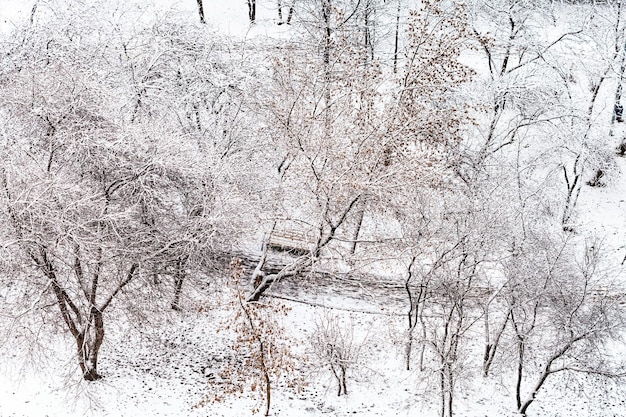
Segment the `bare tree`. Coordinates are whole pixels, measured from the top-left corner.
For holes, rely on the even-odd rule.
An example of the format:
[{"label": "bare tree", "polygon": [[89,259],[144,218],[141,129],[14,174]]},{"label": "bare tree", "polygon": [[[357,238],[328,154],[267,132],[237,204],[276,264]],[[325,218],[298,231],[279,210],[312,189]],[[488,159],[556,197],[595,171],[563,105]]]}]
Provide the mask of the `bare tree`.
[{"label": "bare tree", "polygon": [[[225,394],[243,396],[245,389],[249,389],[254,396],[258,395],[264,403],[264,416],[269,416],[272,403],[272,388],[281,379],[293,388],[298,390],[302,388],[303,382],[297,374],[296,369],[297,362],[301,359],[293,352],[281,320],[288,314],[290,309],[276,300],[263,303],[247,302],[242,281],[244,272],[240,259],[232,259],[230,266],[228,286],[231,298],[229,302],[235,317],[224,323],[223,329],[233,329],[235,338],[231,348],[243,362],[238,366],[225,368],[220,374],[226,383],[204,401],[200,405],[218,400]],[[255,408],[253,412],[259,411]]]},{"label": "bare tree", "polygon": [[[172,308],[177,309],[183,307],[180,303],[183,287],[193,275],[189,273],[199,265],[206,264],[212,253],[220,253],[230,250],[234,243],[233,236],[244,236],[243,230],[251,228],[242,224],[256,224],[255,214],[245,200],[256,194],[253,189],[257,182],[251,178],[260,178],[258,159],[262,159],[265,144],[250,133],[252,125],[245,101],[247,90],[252,88],[248,65],[241,61],[239,56],[224,50],[226,40],[215,34],[207,34],[204,28],[175,21],[159,20],[126,42],[124,46],[124,71],[122,75],[137,94],[125,90],[132,107],[132,122],[138,124],[165,123],[174,135],[184,138],[185,146],[195,147],[207,165],[202,187],[206,192],[201,195],[193,192],[194,185],[189,183],[181,200],[190,223],[201,222],[210,216],[216,223],[201,232],[207,239],[200,245],[176,245],[168,251],[168,260],[155,267],[155,275],[172,277],[173,287]],[[222,217],[220,212],[231,212],[230,219]],[[197,229],[184,229],[186,233],[198,233]],[[254,207],[260,208],[258,199]]]},{"label": "bare tree", "polygon": [[[566,241],[551,250],[547,250],[544,269],[540,271],[538,285],[532,293],[512,298],[511,321],[517,343],[516,405],[519,413],[526,416],[528,409],[535,400],[538,392],[552,375],[567,372],[599,376],[603,378],[623,378],[626,374],[623,362],[611,360],[601,346],[606,342],[621,339],[621,332],[624,325],[624,317],[618,306],[619,299],[607,292],[598,291],[605,278],[598,268],[600,249],[597,244],[588,246],[576,269],[572,268],[572,260],[569,245]],[[530,390],[524,390],[526,382],[530,384]],[[550,335],[549,341],[544,338],[546,334]]]},{"label": "bare tree", "polygon": [[[274,82],[271,93],[258,101],[270,106],[264,109],[269,118],[278,154],[284,157],[277,164],[280,184],[287,192],[281,196],[286,211],[278,217],[297,220],[308,226],[312,239],[308,253],[300,257],[278,274],[266,274],[249,299],[255,301],[275,280],[301,273],[312,266],[327,250],[345,254],[352,252],[365,214],[363,207],[382,211],[388,208],[389,201],[399,200],[398,191],[420,182],[427,186],[436,183],[450,166],[459,140],[464,104],[452,104],[455,88],[465,82],[471,71],[456,60],[460,51],[463,25],[456,17],[462,16],[461,10],[446,12],[434,6],[422,14],[414,13],[408,61],[400,85],[384,97],[379,87],[384,81],[379,63],[371,58],[370,53],[349,24],[349,15],[325,1],[321,5],[317,26],[312,25],[309,33],[315,36],[322,48],[317,55],[298,49],[295,45],[309,45],[312,41],[289,45],[285,55],[274,57]],[[447,31],[440,36],[429,31],[434,27],[445,27]],[[384,108],[377,106],[381,101],[389,104]],[[447,111],[444,116],[440,110],[445,107]]]},{"label": "bare tree", "polygon": [[[71,39],[83,30],[78,20],[67,20],[61,13],[57,19],[24,29],[20,54],[9,49],[1,81],[6,94],[0,102],[1,111],[11,115],[8,120],[12,127],[2,138],[2,168],[0,179],[2,201],[7,208],[5,221],[13,237],[13,248],[20,263],[28,263],[38,275],[63,324],[75,342],[77,360],[85,380],[99,380],[98,357],[105,335],[106,315],[122,292],[146,289],[152,272],[164,265],[181,264],[201,246],[210,227],[203,204],[207,201],[209,180],[203,172],[185,168],[197,157],[192,147],[180,146],[183,142],[165,126],[127,123],[128,116],[113,97],[119,98],[120,71],[97,42],[75,45]],[[62,36],[47,37],[58,25],[66,29]],[[190,216],[189,202],[200,205],[201,210]],[[23,59],[42,55],[45,59]],[[94,67],[102,71],[94,75]],[[203,165],[197,160],[197,169]]]},{"label": "bare tree", "polygon": [[358,365],[361,349],[366,340],[357,340],[354,334],[354,324],[350,321],[346,322],[342,322],[339,317],[328,314],[315,319],[315,328],[310,340],[312,351],[321,366],[329,369],[337,384],[339,396],[348,394],[347,386],[348,372]]}]

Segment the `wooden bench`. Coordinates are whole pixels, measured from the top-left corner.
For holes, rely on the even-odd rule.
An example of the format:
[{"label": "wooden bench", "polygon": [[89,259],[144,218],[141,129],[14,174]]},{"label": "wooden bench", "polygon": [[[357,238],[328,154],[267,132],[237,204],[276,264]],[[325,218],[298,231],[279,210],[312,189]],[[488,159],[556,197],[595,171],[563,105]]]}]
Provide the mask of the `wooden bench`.
[{"label": "wooden bench", "polygon": [[282,252],[286,252],[298,256],[304,255],[310,252],[312,248],[312,241],[306,233],[300,231],[290,230],[274,230],[272,233],[268,242],[268,248],[275,251]]}]

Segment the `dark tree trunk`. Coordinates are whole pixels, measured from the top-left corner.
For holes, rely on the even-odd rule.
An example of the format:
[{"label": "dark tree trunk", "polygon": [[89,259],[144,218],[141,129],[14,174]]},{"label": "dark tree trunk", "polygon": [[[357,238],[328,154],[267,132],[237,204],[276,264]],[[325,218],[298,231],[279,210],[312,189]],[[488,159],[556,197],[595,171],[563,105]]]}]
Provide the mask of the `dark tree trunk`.
[{"label": "dark tree trunk", "polygon": [[90,321],[87,325],[87,329],[76,338],[79,358],[79,362],[84,379],[88,381],[94,381],[101,378],[97,370],[98,357],[100,349],[104,339],[104,327],[102,313],[93,305],[90,314]]},{"label": "dark tree trunk", "polygon": [[572,172],[572,178],[568,173],[567,169],[564,165],[563,168],[564,176],[567,188],[567,192],[565,204],[563,212],[562,221],[563,231],[572,231],[571,221],[573,216],[580,190],[580,184],[582,176],[582,168],[579,166],[581,155],[579,154],[574,162]]},{"label": "dark tree trunk", "polygon": [[[94,381],[101,378],[97,370],[98,356],[105,335],[103,319],[103,313],[118,293],[133,279],[138,268],[138,264],[133,264],[130,268],[126,277],[115,289],[101,305],[96,305],[96,294],[99,287],[99,275],[95,273],[91,285],[91,289],[84,294],[90,306],[89,312],[82,311],[62,285],[57,274],[57,270],[45,246],[41,246],[37,253],[29,250],[29,255],[43,273],[49,282],[62,318],[76,343],[78,360],[84,379],[88,381]],[[74,267],[75,272],[79,278],[84,278],[80,261],[77,257]]]},{"label": "dark tree trunk", "polygon": [[395,75],[397,72],[398,57],[399,39],[400,14],[401,10],[401,2],[402,1],[398,0],[398,5],[396,17],[395,34],[394,44],[393,63],[393,71]]},{"label": "dark tree trunk", "polygon": [[173,300],[171,304],[171,308],[176,311],[180,311],[180,300],[182,292],[182,287],[184,282],[185,276],[185,267],[187,262],[187,258],[186,257],[179,259],[176,263],[176,270],[174,276],[174,296]]},{"label": "dark tree trunk", "polygon": [[293,0],[292,1],[288,7],[288,14],[286,22],[283,22],[283,15],[282,10],[283,6],[281,0],[277,0],[278,12],[278,18],[279,20],[278,25],[282,25],[283,23],[290,24],[293,15],[294,7]]},{"label": "dark tree trunk", "polygon": [[372,7],[369,1],[365,4],[364,17],[364,44],[365,48],[369,51],[369,54],[372,60],[374,59],[374,49],[372,37],[372,29],[371,31],[372,22],[371,17]]},{"label": "dark tree trunk", "polygon": [[203,25],[204,24],[206,23],[205,18],[203,6],[203,0],[197,0],[199,16],[200,17],[200,21]]},{"label": "dark tree trunk", "polygon": [[362,209],[357,212],[357,223],[355,229],[353,233],[350,251],[351,254],[354,255],[356,251],[357,243],[360,232],[362,227],[362,223],[364,218],[365,208]]},{"label": "dark tree trunk", "polygon": [[490,340],[489,331],[489,327],[488,323],[489,317],[487,310],[485,313],[486,340],[485,347],[483,362],[483,376],[486,377],[489,375],[490,368],[495,358],[501,336],[502,336],[510,319],[511,312],[510,309],[503,322],[495,335],[493,340]]},{"label": "dark tree trunk", "polygon": [[78,360],[84,380],[93,381],[101,378],[97,371],[98,354],[104,338],[104,329],[102,311],[92,304],[88,317],[82,317],[79,309],[59,282],[56,269],[45,248],[41,247],[40,256],[30,255],[48,279],[50,283],[63,319],[76,343]]},{"label": "dark tree trunk", "polygon": [[[322,16],[324,24],[324,38],[323,61],[325,66],[328,67],[330,63],[330,55],[332,35],[331,21],[331,17],[332,9],[331,0],[323,0],[322,9]],[[328,83],[329,79],[328,70],[327,68],[326,77]]]},{"label": "dark tree trunk", "polygon": [[247,0],[248,8],[249,19],[251,23],[255,23],[256,17],[256,0]]}]

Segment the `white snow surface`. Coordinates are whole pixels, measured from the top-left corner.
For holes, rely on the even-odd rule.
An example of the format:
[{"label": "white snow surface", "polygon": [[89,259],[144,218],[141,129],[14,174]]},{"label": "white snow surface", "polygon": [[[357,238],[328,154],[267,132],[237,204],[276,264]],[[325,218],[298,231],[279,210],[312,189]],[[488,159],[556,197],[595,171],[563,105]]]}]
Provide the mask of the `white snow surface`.
[{"label": "white snow surface", "polygon": [[[138,333],[110,334],[103,348],[100,368],[105,378],[95,383],[82,383],[77,372],[69,375],[67,370],[75,365],[60,359],[70,340],[58,344],[57,359],[47,358],[40,369],[32,370],[33,363],[24,365],[5,357],[0,376],[0,417],[120,416],[157,416],[168,417],[191,416],[251,416],[254,408],[261,405],[255,397],[233,395],[218,402],[198,406],[220,382],[216,372],[225,365],[224,341],[215,329],[220,320],[218,312],[189,312],[164,318],[161,326]],[[401,335],[404,323],[400,317],[383,314],[369,314],[330,310],[340,321],[354,326],[354,341],[364,344],[358,360],[349,374],[347,396],[337,397],[335,383],[328,371],[307,366],[304,370],[308,384],[300,391],[284,387],[277,383],[272,394],[271,415],[291,417],[324,415],[333,416],[415,416],[434,417],[438,415],[437,382],[416,371],[403,370]],[[540,417],[592,416],[596,417],[623,416],[626,409],[626,398],[621,387],[607,384],[582,388],[574,382],[564,383],[554,378],[553,383],[560,382],[558,390],[551,384],[540,392],[532,409],[532,415]],[[515,416],[513,381],[485,380],[479,375],[466,375],[462,393],[456,400],[455,415],[468,417]],[[311,332],[311,322],[320,315],[319,308],[297,303],[286,303],[292,309],[286,323],[295,350],[305,355],[310,350],[307,339]],[[338,298],[333,302],[341,304],[342,300]],[[352,308],[344,302],[342,308]]]}]

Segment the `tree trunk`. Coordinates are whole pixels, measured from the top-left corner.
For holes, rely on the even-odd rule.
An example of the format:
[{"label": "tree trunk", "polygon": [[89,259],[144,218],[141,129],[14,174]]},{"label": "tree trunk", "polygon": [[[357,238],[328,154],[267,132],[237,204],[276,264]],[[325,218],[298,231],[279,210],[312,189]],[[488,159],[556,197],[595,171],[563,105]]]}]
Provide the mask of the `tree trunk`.
[{"label": "tree trunk", "polygon": [[88,381],[94,381],[101,378],[97,370],[98,356],[104,337],[104,327],[102,313],[93,305],[90,313],[89,322],[85,331],[80,333],[75,339],[77,344],[78,350],[79,365],[83,374],[83,378]]},{"label": "tree trunk", "polygon": [[365,209],[364,208],[360,210],[359,210],[357,214],[357,223],[352,237],[352,241],[351,245],[350,254],[354,255],[356,250],[358,237],[361,229],[364,216]]},{"label": "tree trunk", "polygon": [[39,250],[39,254],[29,251],[29,256],[33,259],[49,281],[62,317],[68,329],[76,342],[78,362],[85,380],[94,381],[101,378],[97,370],[98,356],[105,335],[103,319],[103,313],[115,297],[134,277],[139,265],[135,263],[130,268],[126,277],[100,306],[96,306],[96,294],[99,280],[97,274],[93,278],[91,291],[85,294],[90,305],[89,313],[87,314],[80,309],[60,283],[55,266],[45,247],[41,246]]},{"label": "tree trunk", "polygon": [[510,318],[510,311],[508,312],[506,317],[502,324],[495,335],[493,340],[490,339],[489,328],[489,316],[486,310],[485,317],[485,322],[486,340],[484,357],[483,364],[483,376],[486,377],[488,376],[490,368],[494,360],[499,343],[500,339],[506,328],[508,322]]},{"label": "tree trunk", "polygon": [[568,174],[567,168],[563,165],[563,171],[567,189],[567,193],[562,218],[563,231],[573,231],[571,223],[573,218],[580,190],[583,172],[583,168],[579,166],[581,154],[579,154],[574,162],[572,171],[573,179]]},{"label": "tree trunk", "polygon": [[332,37],[331,18],[332,9],[331,0],[322,0],[322,17],[324,25],[324,38],[323,57],[323,61],[325,65],[326,69],[325,74],[326,82],[329,82],[330,77],[328,73],[329,71],[328,67],[330,63],[330,53],[332,41]]},{"label": "tree trunk", "polygon": [[248,10],[249,19],[251,23],[255,23],[256,17],[256,0],[247,0]]},{"label": "tree trunk", "polygon": [[278,25],[281,25],[285,23],[289,25],[293,16],[294,7],[293,0],[289,1],[289,5],[284,7],[288,7],[288,11],[287,20],[283,22],[283,15],[282,11],[283,7],[281,0],[277,1],[278,10],[277,8],[278,14]]},{"label": "tree trunk", "polygon": [[369,54],[372,60],[374,59],[374,49],[373,45],[372,36],[371,23],[372,25],[371,17],[371,13],[372,7],[369,0],[365,3],[364,16],[364,44],[365,48],[369,51]]},{"label": "tree trunk", "polygon": [[445,380],[444,370],[442,368],[440,371],[440,379],[441,403],[440,416],[442,417],[446,417],[445,414],[446,410],[445,391],[446,391]]},{"label": "tree trunk", "polygon": [[203,6],[203,0],[197,0],[199,16],[200,20],[201,23],[204,24],[206,23],[205,18]]},{"label": "tree trunk", "polygon": [[399,32],[400,20],[401,4],[401,0],[398,0],[398,5],[396,17],[395,34],[394,44],[393,63],[393,70],[394,74],[397,74],[398,55],[399,47]]},{"label": "tree trunk", "polygon": [[617,107],[621,107],[622,87],[623,78],[626,71],[626,42],[624,42],[623,46],[618,43],[619,37],[618,30],[620,23],[621,12],[622,6],[622,2],[618,2],[617,9],[617,14],[618,18],[616,26],[616,37],[615,54],[614,58],[621,54],[618,82],[614,99],[614,110],[612,115],[610,136],[613,136],[613,127],[616,121],[620,121],[622,120],[617,120],[623,116],[616,114]]},{"label": "tree trunk", "polygon": [[[611,125],[610,136],[613,136],[613,129],[615,122],[617,119],[615,110],[617,106],[621,106],[622,85],[624,74],[626,71],[626,44],[625,42],[623,48],[621,52],[621,63],[619,72],[618,85],[616,91],[615,98],[614,111],[612,115]],[[624,156],[626,153],[626,137],[623,136],[620,140],[620,144],[618,145],[617,152],[619,156]],[[620,16],[622,2],[618,2],[618,16]]]},{"label": "tree trunk", "polygon": [[30,252],[31,257],[49,280],[62,317],[68,329],[76,342],[79,365],[84,379],[88,381],[94,381],[101,378],[97,371],[98,354],[104,338],[104,328],[102,314],[103,309],[99,309],[92,303],[89,316],[85,317],[66,291],[60,284],[55,266],[49,256],[45,247],[40,247],[38,256]]},{"label": "tree trunk", "polygon": [[409,301],[409,310],[407,314],[408,322],[407,341],[406,339],[405,354],[406,370],[410,370],[411,354],[412,354],[413,336],[414,330],[417,325],[420,312],[420,304],[421,304],[424,292],[424,286],[420,284],[418,293],[416,298],[413,296],[413,292],[410,284],[413,277],[412,267],[415,263],[416,257],[413,257],[409,266],[407,278],[405,281],[405,290],[407,293]]},{"label": "tree trunk", "polygon": [[454,389],[454,385],[455,381],[452,367],[449,363],[446,365],[447,379],[448,384],[447,395],[447,417],[453,417],[453,411]]},{"label": "tree trunk", "polygon": [[289,25],[291,22],[293,16],[294,8],[293,2],[289,7],[289,11],[286,23]]},{"label": "tree trunk", "polygon": [[516,390],[516,401],[518,409],[521,410],[522,403],[521,402],[521,388],[523,379],[524,361],[524,343],[523,336],[518,334],[518,365],[517,369]]},{"label": "tree trunk", "polygon": [[182,292],[182,287],[184,282],[185,276],[186,256],[176,261],[176,270],[174,276],[174,296],[173,300],[171,304],[171,308],[176,311],[180,311],[180,300]]}]

